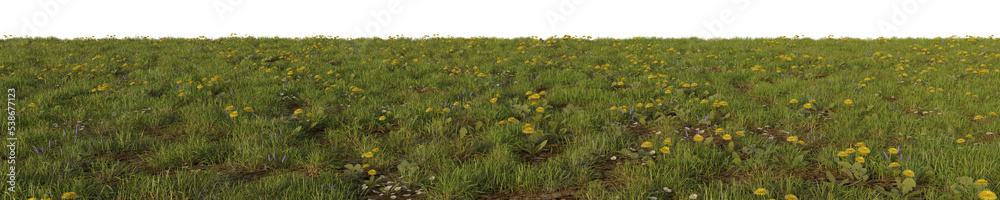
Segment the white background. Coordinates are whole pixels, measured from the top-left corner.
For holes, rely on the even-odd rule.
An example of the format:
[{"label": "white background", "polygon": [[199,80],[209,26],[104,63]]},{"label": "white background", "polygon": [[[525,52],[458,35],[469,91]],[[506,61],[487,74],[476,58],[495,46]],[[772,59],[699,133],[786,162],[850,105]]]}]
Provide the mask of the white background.
[{"label": "white background", "polygon": [[343,38],[403,36],[416,38],[436,34],[445,37],[544,37],[568,35],[623,38],[642,37],[687,38],[775,37],[801,35],[812,38],[835,37],[871,38],[882,37],[920,37],[927,38],[972,35],[986,37],[1000,32],[1000,1],[992,0],[847,0],[827,1],[805,0],[568,0],[511,0],[495,1],[473,0],[249,0],[180,0],[158,1],[116,0],[75,1],[67,0],[0,0],[0,35],[70,38],[89,37],[103,38],[113,34],[118,38],[139,36],[162,37],[225,37],[235,32],[236,36],[281,37],[339,36]]}]

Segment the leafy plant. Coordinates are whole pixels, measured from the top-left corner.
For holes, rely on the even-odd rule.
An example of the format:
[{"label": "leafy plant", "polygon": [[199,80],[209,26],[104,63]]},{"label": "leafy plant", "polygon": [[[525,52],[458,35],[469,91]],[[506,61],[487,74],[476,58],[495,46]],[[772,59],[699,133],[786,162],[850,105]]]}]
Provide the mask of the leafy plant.
[{"label": "leafy plant", "polygon": [[843,172],[853,179],[858,180],[858,182],[863,182],[869,180],[869,175],[867,174],[867,170],[861,163],[857,162],[851,164],[842,161],[838,161],[839,166],[841,166],[841,171]]}]

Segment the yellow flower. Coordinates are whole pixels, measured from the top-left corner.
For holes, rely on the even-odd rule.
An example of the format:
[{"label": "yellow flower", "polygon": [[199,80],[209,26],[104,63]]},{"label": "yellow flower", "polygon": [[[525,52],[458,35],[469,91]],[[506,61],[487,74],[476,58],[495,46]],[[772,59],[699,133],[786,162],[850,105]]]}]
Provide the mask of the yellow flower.
[{"label": "yellow flower", "polygon": [[536,110],[538,112],[544,112],[544,108],[542,107],[537,107]]},{"label": "yellow flower", "polygon": [[442,111],[445,112],[450,112],[451,109],[449,108],[443,108]]},{"label": "yellow flower", "polygon": [[849,153],[854,153],[855,151],[855,149],[853,148],[850,148],[846,149],[846,152]]},{"label": "yellow flower", "polygon": [[988,185],[988,181],[984,179],[979,179],[975,181],[975,184],[980,185]]},{"label": "yellow flower", "polygon": [[862,147],[866,145],[862,142],[859,142],[854,145],[856,147]]},{"label": "yellow flower", "polygon": [[799,139],[798,144],[803,145],[805,145],[805,142],[801,140],[800,141]]},{"label": "yellow flower", "polygon": [[368,174],[373,176],[374,175],[377,173],[374,169],[371,170],[370,171],[369,169]]},{"label": "yellow flower", "polygon": [[861,155],[866,155],[870,153],[870,149],[864,146],[863,146],[859,148],[858,151]]},{"label": "yellow flower", "polygon": [[533,128],[531,127],[526,127],[522,132],[526,134],[530,134],[535,132]]},{"label": "yellow flower", "polygon": [[855,158],[855,161],[860,163],[864,163],[865,159],[863,157],[859,156]]},{"label": "yellow flower", "polygon": [[229,113],[229,116],[232,117],[236,117],[238,116],[238,112],[237,111],[233,111]]},{"label": "yellow flower", "polygon": [[506,124],[506,121],[501,121],[497,124],[503,125]]},{"label": "yellow flower", "polygon": [[990,112],[989,115],[995,116],[999,115],[995,112]]},{"label": "yellow flower", "polygon": [[848,153],[844,151],[839,151],[841,152],[838,152],[837,156],[841,157],[845,157],[848,156]]},{"label": "yellow flower", "polygon": [[294,110],[293,114],[299,114],[303,112],[302,109],[298,109]]},{"label": "yellow flower", "polygon": [[963,143],[966,141],[964,139],[960,138],[955,141],[958,143]]},{"label": "yellow flower", "polygon": [[80,197],[74,192],[67,192],[62,195],[61,199],[75,199]]},{"label": "yellow flower", "polygon": [[386,117],[385,116],[381,116],[377,119],[380,121],[382,121],[386,119]]},{"label": "yellow flower", "polygon": [[985,118],[981,115],[976,115],[973,120],[981,120]]},{"label": "yellow flower", "polygon": [[814,99],[810,99],[811,104],[812,103],[816,103],[817,101]]},{"label": "yellow flower", "polygon": [[984,200],[996,200],[997,198],[996,194],[993,192],[989,190],[984,190],[978,194],[979,197]]},{"label": "yellow flower", "polygon": [[722,106],[728,106],[728,103],[726,101],[722,101],[718,103]]},{"label": "yellow flower", "polygon": [[798,100],[796,99],[792,99],[788,102],[793,104],[795,103],[798,103]]},{"label": "yellow flower", "polygon": [[424,111],[426,112],[430,112],[434,109],[431,108],[428,108]]},{"label": "yellow flower", "polygon": [[732,138],[730,134],[726,134],[722,136],[723,139],[728,141],[729,140],[733,139]]},{"label": "yellow flower", "polygon": [[667,94],[671,94],[673,92],[671,90],[667,90],[663,93]]},{"label": "yellow flower", "polygon": [[662,143],[666,145],[672,145],[672,141],[668,138],[666,139],[665,139]]},{"label": "yellow flower", "polygon": [[517,120],[516,118],[512,117],[511,117],[507,119],[507,121],[514,122],[518,121]]},{"label": "yellow flower", "polygon": [[703,101],[702,99],[700,103],[705,104],[703,103],[708,103],[708,100],[707,99],[703,99]]},{"label": "yellow flower", "polygon": [[198,84],[197,89],[201,89],[205,86],[202,85],[199,85]]},{"label": "yellow flower", "polygon": [[767,193],[768,193],[766,189],[762,188],[758,188],[754,193],[756,195],[762,196],[763,195],[767,195]]},{"label": "yellow flower", "polygon": [[532,91],[528,91],[524,94],[527,96],[531,95],[532,93]]},{"label": "yellow flower", "polygon": [[184,93],[179,93],[178,95],[179,97],[183,97],[184,95]]},{"label": "yellow flower", "polygon": [[387,115],[391,115],[394,113],[391,111],[387,111],[386,113]]},{"label": "yellow flower", "polygon": [[703,141],[704,138],[699,134],[695,136],[694,135],[693,139],[695,142],[699,142]]},{"label": "yellow flower", "polygon": [[902,172],[903,175],[911,178],[915,176],[914,172],[910,170],[906,170]]},{"label": "yellow flower", "polygon": [[787,200],[798,200],[798,199],[795,195],[791,194],[789,194],[783,197]]},{"label": "yellow flower", "polygon": [[378,152],[379,150],[379,148],[375,148],[371,151],[374,152]]},{"label": "yellow flower", "polygon": [[497,99],[498,98],[492,98],[490,101],[490,103],[496,103]]},{"label": "yellow flower", "polygon": [[855,105],[852,103],[854,102],[849,99],[848,99],[844,101],[844,103],[850,106],[851,106]]},{"label": "yellow flower", "polygon": [[244,111],[249,112],[253,112],[254,111],[253,108],[249,107],[245,107],[244,110]]},{"label": "yellow flower", "polygon": [[669,147],[663,146],[665,147],[661,147],[659,150],[663,153],[670,153],[670,151]]},{"label": "yellow flower", "polygon": [[742,137],[745,136],[744,131],[737,131],[736,133],[737,135]]},{"label": "yellow flower", "polygon": [[30,103],[28,106],[28,107],[35,108],[37,107],[34,103]]},{"label": "yellow flower", "polygon": [[714,132],[719,133],[723,133],[724,131],[724,129],[723,128],[719,128]]},{"label": "yellow flower", "polygon": [[234,106],[230,105],[231,106],[227,106],[225,110],[235,110]]},{"label": "yellow flower", "polygon": [[790,136],[786,138],[786,141],[791,142],[796,142],[797,140],[798,139],[794,136]]},{"label": "yellow flower", "polygon": [[537,99],[541,98],[540,97],[540,95],[538,94],[534,94],[530,96],[529,97],[528,99],[530,100]]},{"label": "yellow flower", "polygon": [[543,95],[546,95],[546,91],[542,91],[537,94]]},{"label": "yellow flower", "polygon": [[893,162],[889,164],[888,167],[890,168],[894,167],[898,167],[901,165],[897,162]]},{"label": "yellow flower", "polygon": [[969,138],[973,138],[973,136],[971,134],[967,134],[965,137]]},{"label": "yellow flower", "polygon": [[889,151],[889,154],[894,154],[892,155],[897,154],[899,153],[898,149],[894,148],[891,148],[887,151]]},{"label": "yellow flower", "polygon": [[813,108],[812,104],[811,103],[807,103],[803,105],[803,107],[809,109],[809,108]]},{"label": "yellow flower", "polygon": [[469,104],[466,104],[462,107],[467,109],[471,106]]},{"label": "yellow flower", "polygon": [[364,158],[368,158],[373,156],[373,153],[371,152],[367,152],[363,154],[362,157]]},{"label": "yellow flower", "polygon": [[641,147],[646,148],[648,148],[652,147],[652,143],[647,141],[644,141],[646,142],[642,143]]}]

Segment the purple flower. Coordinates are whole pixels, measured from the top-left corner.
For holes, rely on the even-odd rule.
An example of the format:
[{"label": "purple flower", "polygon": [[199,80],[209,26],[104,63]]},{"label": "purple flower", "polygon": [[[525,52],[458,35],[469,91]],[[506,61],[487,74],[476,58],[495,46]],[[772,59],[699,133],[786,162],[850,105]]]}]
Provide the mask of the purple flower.
[{"label": "purple flower", "polygon": [[886,153],[883,151],[883,153],[887,160],[888,159],[889,159]]},{"label": "purple flower", "polygon": [[285,160],[286,157],[287,159],[287,155],[288,154],[284,155],[282,161],[281,160],[282,164]]},{"label": "purple flower", "polygon": [[33,146],[36,152],[36,153],[40,153],[37,147]]},{"label": "purple flower", "polygon": [[267,165],[265,163],[264,168],[264,170],[267,170]]},{"label": "purple flower", "polygon": [[273,160],[271,159],[271,155],[266,155],[269,157],[267,157],[269,161]]}]

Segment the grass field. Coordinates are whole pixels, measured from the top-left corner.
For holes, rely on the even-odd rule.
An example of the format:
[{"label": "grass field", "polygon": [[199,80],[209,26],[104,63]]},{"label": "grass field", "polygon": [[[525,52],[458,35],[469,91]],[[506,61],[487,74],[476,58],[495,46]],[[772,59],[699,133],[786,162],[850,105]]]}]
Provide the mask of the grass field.
[{"label": "grass field", "polygon": [[16,110],[16,118],[4,117],[6,126],[15,121],[16,157],[4,152],[4,174],[16,166],[16,192],[5,192],[4,199],[54,198],[77,196],[81,199],[658,199],[993,199],[1000,179],[1000,144],[997,140],[1000,85],[1000,39],[959,37],[929,39],[773,38],[708,40],[649,38],[615,39],[568,36],[546,38],[425,38],[351,39],[328,37],[298,38],[131,38],[105,39],[7,38],[0,41],[0,84],[8,95],[8,111]]}]

